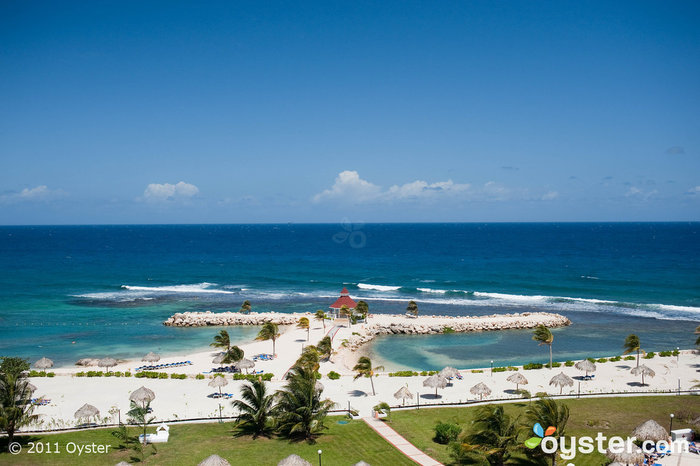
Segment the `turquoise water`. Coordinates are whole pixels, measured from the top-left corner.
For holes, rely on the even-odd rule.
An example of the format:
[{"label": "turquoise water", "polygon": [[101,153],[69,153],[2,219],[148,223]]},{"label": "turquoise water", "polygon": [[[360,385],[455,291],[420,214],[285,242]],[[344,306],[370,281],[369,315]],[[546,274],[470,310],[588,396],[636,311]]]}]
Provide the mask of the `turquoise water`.
[{"label": "turquoise water", "polygon": [[[466,315],[543,310],[564,313],[575,323],[556,337],[555,349],[579,355],[591,350],[591,344],[606,355],[619,348],[621,335],[628,331],[639,331],[650,350],[693,345],[692,331],[700,316],[700,223],[606,224],[345,224],[335,225],[245,225],[0,227],[0,354],[51,358],[60,364],[69,364],[82,357],[135,357],[150,351],[173,353],[205,348],[218,328],[165,328],[161,322],[174,312],[238,310],[243,300],[250,299],[254,310],[289,312],[327,308],[345,285],[355,299],[367,299],[373,312],[404,312],[408,300],[417,300],[422,314]],[[468,366],[481,364],[493,354],[504,361],[519,357],[526,362],[542,356],[543,350],[529,341],[529,335],[507,338],[503,335],[428,336],[407,348],[403,337],[379,339],[373,350],[394,364],[428,368],[447,358]],[[257,328],[228,328],[234,341],[250,341]]]}]

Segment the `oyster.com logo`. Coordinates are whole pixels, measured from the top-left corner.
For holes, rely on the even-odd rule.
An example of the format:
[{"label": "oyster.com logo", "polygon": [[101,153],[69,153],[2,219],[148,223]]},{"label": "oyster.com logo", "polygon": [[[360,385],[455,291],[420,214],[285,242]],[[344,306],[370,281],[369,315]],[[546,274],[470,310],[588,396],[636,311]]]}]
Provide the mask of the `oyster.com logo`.
[{"label": "oyster.com logo", "polygon": [[538,447],[541,443],[543,439],[550,436],[556,432],[556,427],[550,425],[545,431],[539,423],[535,423],[533,427],[533,432],[537,435],[529,438],[524,442],[525,446],[531,449]]}]

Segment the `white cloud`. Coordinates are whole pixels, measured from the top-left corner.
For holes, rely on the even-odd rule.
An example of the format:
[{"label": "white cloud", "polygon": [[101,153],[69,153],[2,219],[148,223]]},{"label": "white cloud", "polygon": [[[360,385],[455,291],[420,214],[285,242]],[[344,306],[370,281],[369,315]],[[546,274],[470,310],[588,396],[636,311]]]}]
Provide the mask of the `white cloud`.
[{"label": "white cloud", "polygon": [[384,196],[389,199],[413,199],[431,197],[442,195],[453,194],[468,191],[471,185],[467,184],[457,184],[450,180],[430,184],[421,180],[417,180],[412,182],[404,184],[400,186],[397,185],[391,186]]},{"label": "white cloud", "polygon": [[23,202],[46,201],[64,196],[65,192],[59,189],[52,190],[45,185],[40,185],[33,188],[25,188],[18,192],[12,192],[0,195],[0,202],[6,203]]},{"label": "white cloud", "polygon": [[350,201],[361,202],[365,202],[374,200],[381,196],[381,188],[365,180],[361,179],[357,171],[349,171],[347,170],[342,172],[337,176],[333,185],[330,189],[325,190],[313,197],[313,202],[318,202],[327,199],[344,199]]},{"label": "white cloud", "polygon": [[641,189],[634,186],[631,186],[625,194],[625,197],[642,200],[646,201],[658,194],[658,191],[656,190],[645,191]]},{"label": "white cloud", "polygon": [[144,192],[144,199],[151,202],[157,202],[183,200],[190,199],[199,193],[199,189],[195,185],[181,181],[176,184],[165,183],[161,184],[156,183],[152,183],[147,186]]},{"label": "white cloud", "polygon": [[558,198],[559,194],[557,191],[549,191],[541,197],[541,200],[547,201],[548,200],[553,200],[557,198]]},{"label": "white cloud", "polygon": [[687,191],[686,194],[691,195],[700,195],[700,186],[695,186]]}]

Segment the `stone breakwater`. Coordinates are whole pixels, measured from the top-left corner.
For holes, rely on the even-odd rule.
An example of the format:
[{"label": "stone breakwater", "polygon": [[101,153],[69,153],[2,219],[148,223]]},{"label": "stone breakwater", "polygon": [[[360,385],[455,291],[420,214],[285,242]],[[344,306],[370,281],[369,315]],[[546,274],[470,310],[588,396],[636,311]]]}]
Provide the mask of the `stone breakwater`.
[{"label": "stone breakwater", "polygon": [[267,322],[272,322],[279,325],[295,325],[301,317],[306,317],[312,320],[313,316],[311,313],[277,313],[273,312],[244,314],[237,312],[228,312],[214,313],[210,311],[204,312],[194,312],[176,313],[162,323],[167,326],[186,327],[215,326],[252,325],[261,325]]}]

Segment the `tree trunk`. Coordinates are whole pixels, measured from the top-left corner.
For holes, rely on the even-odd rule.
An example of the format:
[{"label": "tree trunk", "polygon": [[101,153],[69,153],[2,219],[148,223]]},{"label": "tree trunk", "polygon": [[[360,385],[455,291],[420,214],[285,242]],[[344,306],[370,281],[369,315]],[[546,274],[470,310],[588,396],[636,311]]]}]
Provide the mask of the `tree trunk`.
[{"label": "tree trunk", "polygon": [[550,370],[553,369],[552,351],[552,345],[550,342],[549,346],[550,358]]},{"label": "tree trunk", "polygon": [[373,396],[376,395],[372,376],[370,376],[371,386],[372,386]]},{"label": "tree trunk", "polygon": [[273,359],[275,356],[275,352],[276,354],[275,347],[275,339],[274,337],[272,338],[273,344]]},{"label": "tree trunk", "polygon": [[637,353],[637,367],[639,367],[639,360],[640,352],[638,348]]}]

